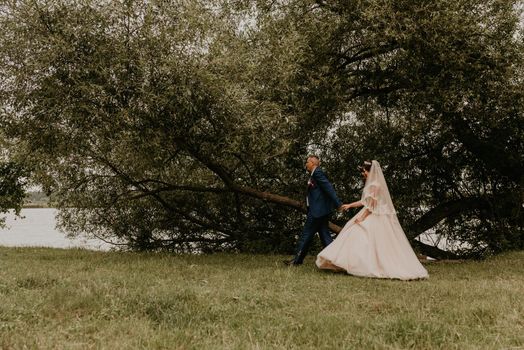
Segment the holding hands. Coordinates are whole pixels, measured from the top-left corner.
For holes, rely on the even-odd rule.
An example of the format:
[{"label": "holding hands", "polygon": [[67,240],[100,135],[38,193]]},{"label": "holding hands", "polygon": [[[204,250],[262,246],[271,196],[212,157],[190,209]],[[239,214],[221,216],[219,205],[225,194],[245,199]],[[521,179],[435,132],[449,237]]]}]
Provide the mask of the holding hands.
[{"label": "holding hands", "polygon": [[352,209],[352,204],[343,204],[343,206],[342,204],[338,210],[344,212],[342,211],[346,211],[350,209],[351,207]]},{"label": "holding hands", "polygon": [[[349,204],[344,204],[340,206],[338,210],[342,212],[345,211],[349,210],[351,208],[357,208],[363,206],[362,202],[361,201],[357,201]],[[370,214],[369,210],[365,210],[363,214],[356,218],[354,222],[355,224],[359,224],[364,221],[369,214]]]},{"label": "holding hands", "polygon": [[359,201],[354,202],[349,204],[344,204],[340,206],[338,210],[341,211],[346,211],[350,209],[351,208],[356,208],[362,206],[362,203]]}]

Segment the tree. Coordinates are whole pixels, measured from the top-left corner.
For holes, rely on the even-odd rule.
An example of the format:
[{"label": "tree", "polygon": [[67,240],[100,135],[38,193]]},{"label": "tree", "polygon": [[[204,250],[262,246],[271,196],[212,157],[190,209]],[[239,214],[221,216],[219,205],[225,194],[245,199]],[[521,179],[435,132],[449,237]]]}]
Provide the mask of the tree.
[{"label": "tree", "polygon": [[[13,211],[15,215],[19,216],[22,208],[25,196],[25,189],[29,172],[21,163],[14,160],[9,160],[7,149],[8,149],[7,144],[0,136],[0,145],[1,149],[0,156],[0,214],[4,214]],[[4,227],[5,223],[5,217],[0,215],[0,227]]]},{"label": "tree", "polygon": [[388,161],[388,175],[396,197],[403,221],[407,224],[411,238],[432,227],[442,236],[470,244],[462,249],[462,255],[480,256],[485,253],[523,247],[522,212],[524,161],[523,129],[522,30],[518,25],[517,2],[499,1],[483,2],[470,0],[427,4],[404,1],[382,1],[379,6],[364,6],[356,2],[316,1],[327,17],[323,22],[337,23],[326,36],[326,30],[310,44],[312,52],[308,70],[318,72],[317,80],[327,82],[319,87],[324,90],[329,85],[329,96],[339,96],[338,102],[310,111],[315,115],[334,115],[329,122],[341,124],[341,113],[353,111],[344,127],[336,127],[336,133],[323,148],[332,152],[330,164],[338,168],[350,162],[344,155],[356,155],[360,158],[374,157]]},{"label": "tree", "polygon": [[[73,234],[86,231],[106,240],[119,240],[134,249],[283,252],[291,249],[295,233],[300,229],[304,178],[302,164],[307,152],[318,148],[342,198],[356,198],[361,184],[352,169],[364,158],[377,158],[385,168],[399,214],[411,237],[435,226],[439,232],[493,252],[521,246],[522,188],[522,170],[522,49],[513,2],[501,1],[446,1],[433,4],[398,1],[299,1],[97,2],[87,0],[79,3],[30,1],[9,2],[0,7],[0,21],[4,31],[0,36],[0,93],[2,130],[18,144],[16,149],[34,168],[34,178],[57,197],[62,226]],[[436,257],[453,255],[420,243],[419,249]],[[506,156],[493,157],[501,148]]]}]

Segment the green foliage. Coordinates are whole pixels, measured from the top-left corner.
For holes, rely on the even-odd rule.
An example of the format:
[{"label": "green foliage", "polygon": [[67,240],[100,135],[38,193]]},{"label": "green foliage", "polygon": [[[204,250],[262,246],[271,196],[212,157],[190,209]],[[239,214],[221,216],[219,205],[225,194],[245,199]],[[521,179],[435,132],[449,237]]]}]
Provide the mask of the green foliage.
[{"label": "green foliage", "polygon": [[[12,162],[0,162],[0,215],[9,212],[10,210],[14,210],[15,215],[19,215],[22,207],[25,196],[25,189],[27,174],[26,169],[19,164]],[[0,217],[0,227],[3,227],[5,222],[5,217]]]},{"label": "green foliage", "polygon": [[0,122],[2,130],[16,145],[12,152],[34,168],[34,179],[56,197],[62,227],[72,234],[86,232],[142,250],[290,252],[303,219],[294,209],[303,210],[299,201],[304,197],[303,159],[310,152],[319,152],[341,198],[348,201],[358,198],[361,185],[355,168],[364,158],[378,159],[384,167],[399,215],[411,239],[430,228],[449,239],[469,243],[469,248],[459,254],[475,256],[523,246],[523,76],[523,49],[516,1],[445,0],[438,3],[382,0],[362,1],[128,1],[104,2],[89,0],[81,2],[16,1],[0,4]]},{"label": "green foliage", "polygon": [[[482,1],[469,0],[432,3],[400,1],[381,1],[367,6],[353,2],[319,2],[319,6],[330,14],[331,22],[336,23],[328,34],[313,41],[310,68],[327,82],[338,82],[330,87],[329,95],[340,97],[336,104],[315,108],[310,114],[329,116],[326,120],[332,127],[318,135],[330,167],[337,170],[338,182],[349,183],[352,175],[343,173],[351,170],[363,159],[376,159],[385,165],[386,176],[402,219],[408,228],[429,208],[440,208],[443,215],[436,215],[432,225],[445,218],[444,224],[435,226],[435,232],[451,240],[470,243],[470,247],[463,253],[479,256],[484,247],[485,253],[523,246],[524,150],[524,105],[522,29],[518,25],[517,3],[505,1]],[[459,209],[452,211],[451,206],[461,202]],[[421,233],[413,228],[411,236]],[[343,111],[347,118],[339,117]]]},{"label": "green foliage", "polygon": [[[132,2],[99,4],[95,1],[78,4],[59,3],[50,5],[21,2],[5,9],[3,23],[9,35],[3,37],[3,78],[15,82],[3,89],[3,126],[10,136],[28,142],[17,151],[26,153],[28,162],[35,164],[35,179],[56,196],[63,225],[71,233],[87,231],[106,239],[121,239],[135,249],[165,248],[180,251],[188,250],[253,249],[261,250],[288,249],[297,223],[287,211],[234,194],[209,168],[210,163],[220,163],[239,184],[246,183],[277,192],[286,192],[290,171],[280,172],[286,158],[277,160],[282,164],[273,170],[271,158],[287,153],[289,140],[285,137],[290,127],[280,115],[280,107],[271,103],[258,103],[240,83],[232,70],[243,71],[229,58],[239,45],[246,45],[233,31],[238,28],[231,17],[216,16],[216,10],[204,4],[177,4]],[[28,20],[22,23],[15,19],[22,15]],[[264,244],[255,245],[252,236]],[[290,169],[294,177],[297,169]]]}]

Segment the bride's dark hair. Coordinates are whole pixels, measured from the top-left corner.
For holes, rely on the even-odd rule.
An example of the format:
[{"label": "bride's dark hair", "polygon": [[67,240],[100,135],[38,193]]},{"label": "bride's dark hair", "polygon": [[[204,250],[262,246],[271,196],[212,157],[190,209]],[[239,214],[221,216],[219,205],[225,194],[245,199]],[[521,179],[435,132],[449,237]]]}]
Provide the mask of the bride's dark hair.
[{"label": "bride's dark hair", "polygon": [[368,160],[365,160],[361,166],[359,166],[359,169],[363,171],[364,170],[368,172],[370,171],[372,164],[372,162]]}]

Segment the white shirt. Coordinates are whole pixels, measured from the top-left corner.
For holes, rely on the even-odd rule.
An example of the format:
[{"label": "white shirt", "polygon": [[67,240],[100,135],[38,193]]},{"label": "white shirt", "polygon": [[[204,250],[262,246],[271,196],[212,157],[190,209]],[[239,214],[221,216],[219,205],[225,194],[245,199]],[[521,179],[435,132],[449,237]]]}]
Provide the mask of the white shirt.
[{"label": "white shirt", "polygon": [[[310,177],[308,181],[308,186],[309,184],[309,183],[311,180],[311,178],[313,174],[317,167],[315,167],[311,172]],[[309,207],[308,195],[307,197],[306,195],[306,206]]]}]

